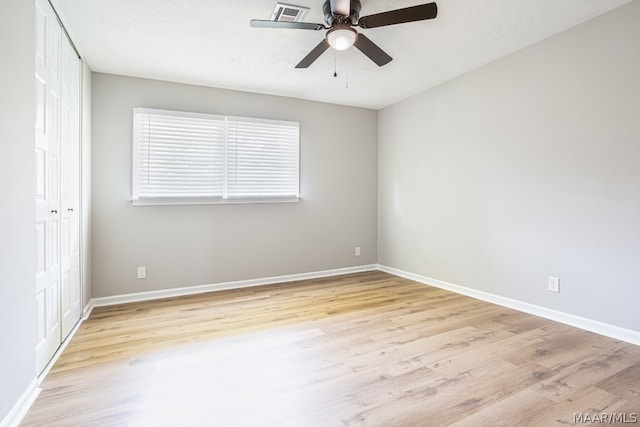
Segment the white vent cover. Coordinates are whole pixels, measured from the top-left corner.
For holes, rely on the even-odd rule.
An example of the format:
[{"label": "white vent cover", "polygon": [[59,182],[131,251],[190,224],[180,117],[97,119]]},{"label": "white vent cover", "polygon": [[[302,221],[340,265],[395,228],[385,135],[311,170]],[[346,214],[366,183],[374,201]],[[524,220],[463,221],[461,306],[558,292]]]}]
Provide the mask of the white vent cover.
[{"label": "white vent cover", "polygon": [[271,20],[275,21],[296,22],[300,22],[306,15],[310,8],[300,6],[281,3],[277,3],[272,14]]}]

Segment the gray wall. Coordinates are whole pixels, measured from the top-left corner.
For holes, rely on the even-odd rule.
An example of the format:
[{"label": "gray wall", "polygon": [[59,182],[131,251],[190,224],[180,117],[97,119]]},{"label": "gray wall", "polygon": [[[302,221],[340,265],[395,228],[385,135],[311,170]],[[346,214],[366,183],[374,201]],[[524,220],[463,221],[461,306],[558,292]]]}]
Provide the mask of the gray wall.
[{"label": "gray wall", "polygon": [[[92,222],[93,297],[99,297],[146,291],[309,272],[376,263],[377,256],[377,111],[263,95],[95,73],[93,77],[92,188]],[[301,203],[169,206],[131,206],[132,110],[135,106],[298,121],[301,126]],[[147,279],[136,280],[136,266],[147,266]],[[354,257],[354,246],[362,247],[362,256]]]},{"label": "gray wall", "polygon": [[4,418],[35,377],[36,312],[35,307],[35,242],[34,223],[35,215],[34,178],[35,172],[34,153],[35,139],[34,122],[35,100],[34,82],[35,64],[35,7],[33,1],[15,0],[3,0],[0,10],[0,90],[2,97],[0,104],[0,198],[2,205],[0,212],[0,341],[2,346],[0,350],[0,421]]},{"label": "gray wall", "polygon": [[[402,270],[639,331],[640,321],[637,304],[640,299],[640,84],[640,1],[623,7],[379,112],[379,263]],[[561,277],[561,294],[546,291],[548,275]]]}]

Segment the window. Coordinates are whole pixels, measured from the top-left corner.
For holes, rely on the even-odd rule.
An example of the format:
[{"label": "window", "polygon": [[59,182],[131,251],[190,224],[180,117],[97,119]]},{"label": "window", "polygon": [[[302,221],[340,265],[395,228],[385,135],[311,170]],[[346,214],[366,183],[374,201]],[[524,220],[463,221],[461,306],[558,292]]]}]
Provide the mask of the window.
[{"label": "window", "polygon": [[134,112],[133,141],[133,204],[175,204],[276,201],[296,201],[299,196],[299,123],[292,122],[169,111],[141,108],[135,108]]}]

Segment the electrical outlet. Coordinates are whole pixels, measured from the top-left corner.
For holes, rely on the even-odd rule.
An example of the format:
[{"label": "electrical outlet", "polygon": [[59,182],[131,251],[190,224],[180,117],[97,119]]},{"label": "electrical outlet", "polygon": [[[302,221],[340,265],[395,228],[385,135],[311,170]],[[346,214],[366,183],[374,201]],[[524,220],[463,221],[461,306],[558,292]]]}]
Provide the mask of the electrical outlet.
[{"label": "electrical outlet", "polygon": [[559,283],[560,279],[557,277],[550,277],[552,276],[548,277],[548,291],[552,292],[559,293]]},{"label": "electrical outlet", "polygon": [[146,267],[142,266],[137,268],[137,278],[140,279],[145,279],[146,277]]},{"label": "electrical outlet", "polygon": [[355,247],[355,256],[360,256],[361,254],[361,248],[359,247]]}]

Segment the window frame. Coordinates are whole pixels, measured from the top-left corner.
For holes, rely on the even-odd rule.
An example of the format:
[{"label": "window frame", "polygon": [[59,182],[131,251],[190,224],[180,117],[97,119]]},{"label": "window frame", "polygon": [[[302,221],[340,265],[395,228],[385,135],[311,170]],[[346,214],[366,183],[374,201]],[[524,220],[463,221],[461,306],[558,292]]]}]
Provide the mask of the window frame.
[{"label": "window frame", "polygon": [[[214,114],[158,109],[142,107],[137,107],[133,109],[132,154],[132,194],[131,201],[134,206],[169,205],[233,204],[276,203],[290,203],[300,201],[300,126],[299,122],[248,117],[218,115]],[[218,196],[165,196],[157,197],[140,195],[139,188],[139,148],[138,126],[139,114],[154,114],[169,116],[205,119],[224,121],[224,134],[222,168],[221,172],[222,178],[222,194]],[[229,153],[229,124],[229,120],[239,120],[251,123],[264,124],[272,124],[280,126],[289,126],[295,133],[295,146],[290,155],[295,153],[295,195],[276,195],[230,196],[227,192]],[[285,170],[291,173],[293,168]]]}]

